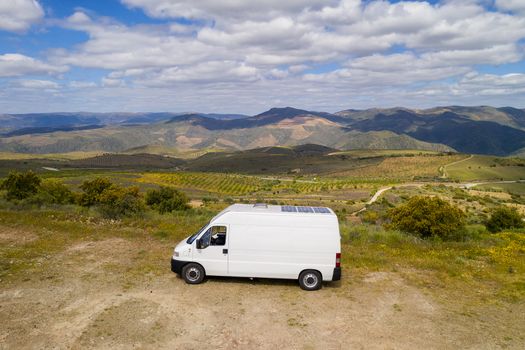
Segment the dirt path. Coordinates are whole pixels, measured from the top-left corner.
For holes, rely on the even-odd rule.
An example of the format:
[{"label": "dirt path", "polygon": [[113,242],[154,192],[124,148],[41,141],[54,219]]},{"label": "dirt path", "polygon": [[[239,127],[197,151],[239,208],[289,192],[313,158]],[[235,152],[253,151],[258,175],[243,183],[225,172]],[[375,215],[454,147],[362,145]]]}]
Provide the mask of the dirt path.
[{"label": "dirt path", "polygon": [[521,183],[525,183],[525,180],[506,180],[502,181],[492,181],[480,182],[462,183],[460,186],[467,189],[471,189],[472,188],[480,185],[495,184],[504,184]]},{"label": "dirt path", "polygon": [[[366,203],[364,207],[352,213],[351,215],[356,215],[366,210],[367,210],[367,206],[372,204],[378,200],[382,194],[394,188],[394,186],[389,186],[381,188],[375,192],[372,196]],[[424,185],[425,184],[419,183],[408,183],[404,184],[397,185],[395,186],[399,188],[402,187],[420,187]]]},{"label": "dirt path", "polygon": [[425,292],[407,282],[401,273],[385,272],[373,272],[346,279],[342,282],[327,285],[319,292],[308,293],[300,290],[294,281],[211,278],[204,284],[195,286],[187,285],[166,267],[166,273],[156,276],[150,276],[137,285],[130,288],[122,287],[119,274],[108,272],[108,266],[125,264],[134,257],[129,252],[139,248],[136,244],[122,239],[82,243],[55,257],[56,271],[15,285],[3,286],[0,293],[0,349],[198,349],[204,348],[225,349],[419,349],[494,348],[495,344],[482,333],[476,331],[464,332],[470,326],[474,330],[477,323],[468,317],[458,315],[444,308]]},{"label": "dirt path", "polygon": [[[470,189],[480,185],[495,184],[504,184],[521,183],[525,183],[525,180],[508,180],[506,181],[492,181],[465,183],[457,183],[439,182],[439,184],[443,184],[447,186],[458,187],[468,189]],[[364,207],[352,213],[351,215],[356,215],[366,210],[368,205],[372,204],[378,200],[382,194],[394,188],[394,186],[388,186],[378,189],[366,203]],[[404,187],[420,187],[426,184],[422,183],[406,183],[397,185],[395,187],[399,188]]]},{"label": "dirt path", "polygon": [[[318,292],[301,291],[295,281],[225,278],[210,278],[204,284],[193,286],[186,284],[169,270],[169,259],[174,242],[163,242],[133,238],[110,238],[103,240],[88,240],[75,243],[62,251],[44,256],[34,262],[38,272],[19,279],[1,281],[0,289],[0,349],[254,349],[447,349],[468,348],[472,349],[519,348],[523,341],[519,334],[525,324],[519,316],[525,312],[523,304],[512,304],[512,311],[497,305],[487,312],[459,308],[449,300],[444,303],[433,296],[433,286],[411,282],[418,272],[409,270],[357,272],[343,266],[343,281],[326,285]],[[23,231],[16,233],[0,226],[7,244],[26,244],[12,240]],[[33,240],[31,232],[21,235]]]},{"label": "dirt path", "polygon": [[371,198],[366,204],[369,205],[375,202],[379,198],[381,194],[393,188],[392,187],[392,186],[388,187],[387,187],[379,189]]},{"label": "dirt path", "polygon": [[441,167],[440,167],[439,171],[443,174],[440,176],[443,180],[444,179],[448,178],[447,167],[463,162],[469,160],[473,158],[473,155],[471,154],[466,158],[450,163],[445,165]]}]

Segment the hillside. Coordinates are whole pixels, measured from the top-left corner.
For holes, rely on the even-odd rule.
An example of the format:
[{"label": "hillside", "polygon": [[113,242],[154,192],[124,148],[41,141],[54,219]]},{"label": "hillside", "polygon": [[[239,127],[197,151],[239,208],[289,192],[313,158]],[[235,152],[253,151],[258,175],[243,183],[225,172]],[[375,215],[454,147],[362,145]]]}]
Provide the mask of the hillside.
[{"label": "hillside", "polygon": [[520,153],[525,146],[525,111],[516,108],[472,107],[451,106],[420,110],[412,110],[405,108],[346,110],[335,113],[317,112],[288,107],[272,109],[251,117],[234,114],[168,113],[110,113],[104,114],[74,113],[2,115],[4,135],[0,141],[0,152],[36,153],[97,152],[121,152],[132,150],[174,155],[202,153],[209,150],[220,151],[245,150],[263,147],[292,146],[303,144],[316,144],[341,150],[362,149],[415,149],[435,151],[452,151],[503,156]]},{"label": "hillside", "polygon": [[380,113],[371,118],[353,123],[352,127],[360,131],[389,130],[396,133],[408,135],[417,139],[433,143],[443,143],[461,152],[500,155],[507,155],[525,146],[525,131],[490,121],[474,121],[451,112],[445,112],[435,115],[418,115],[414,113],[398,109],[395,113],[388,115]]}]

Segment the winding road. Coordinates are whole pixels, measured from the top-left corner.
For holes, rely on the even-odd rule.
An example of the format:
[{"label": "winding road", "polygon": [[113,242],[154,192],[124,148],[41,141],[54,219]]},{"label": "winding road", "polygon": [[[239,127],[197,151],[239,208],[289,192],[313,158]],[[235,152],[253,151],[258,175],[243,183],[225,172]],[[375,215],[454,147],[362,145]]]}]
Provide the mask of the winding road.
[{"label": "winding road", "polygon": [[[477,182],[455,183],[450,183],[446,182],[444,183],[438,182],[447,186],[469,189],[480,185],[491,184],[500,184],[521,183],[525,183],[525,180],[511,180],[507,181],[491,181]],[[374,194],[366,203],[364,207],[359,210],[352,213],[352,215],[355,215],[366,210],[368,206],[372,204],[377,201],[382,194],[392,189],[395,186],[388,186],[378,189]],[[443,174],[439,177],[443,179],[448,178],[447,167],[472,159],[473,155],[472,154],[467,157],[463,159],[444,165],[439,170]],[[406,183],[404,184],[396,185],[396,187],[420,187],[424,185],[423,183]]]}]

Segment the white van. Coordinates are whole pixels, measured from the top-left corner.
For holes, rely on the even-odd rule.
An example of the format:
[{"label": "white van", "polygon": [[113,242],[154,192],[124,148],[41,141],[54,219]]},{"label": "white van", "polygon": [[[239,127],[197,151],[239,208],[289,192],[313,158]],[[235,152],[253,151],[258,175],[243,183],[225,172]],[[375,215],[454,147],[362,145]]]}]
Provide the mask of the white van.
[{"label": "white van", "polygon": [[175,248],[171,263],[171,269],[178,274],[189,284],[198,284],[207,276],[257,277],[264,278],[298,279],[301,287],[306,290],[316,290],[322,287],[322,281],[338,281],[341,276],[340,260],[341,256],[339,227],[337,217],[331,209],[322,207],[290,206],[281,206],[261,204],[234,204],[222,211],[198,232],[179,243]]}]

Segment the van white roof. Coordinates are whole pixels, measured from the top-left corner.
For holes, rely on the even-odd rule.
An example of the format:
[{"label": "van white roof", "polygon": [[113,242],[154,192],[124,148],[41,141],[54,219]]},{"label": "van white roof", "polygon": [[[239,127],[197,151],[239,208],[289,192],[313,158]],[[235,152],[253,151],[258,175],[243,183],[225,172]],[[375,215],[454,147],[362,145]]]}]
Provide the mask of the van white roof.
[{"label": "van white roof", "polygon": [[330,208],[324,207],[299,206],[277,205],[267,205],[263,203],[256,204],[234,204],[230,206],[225,209],[214,218],[215,219],[224,214],[228,212],[255,213],[275,214],[292,215],[317,215],[330,216],[335,214]]}]

